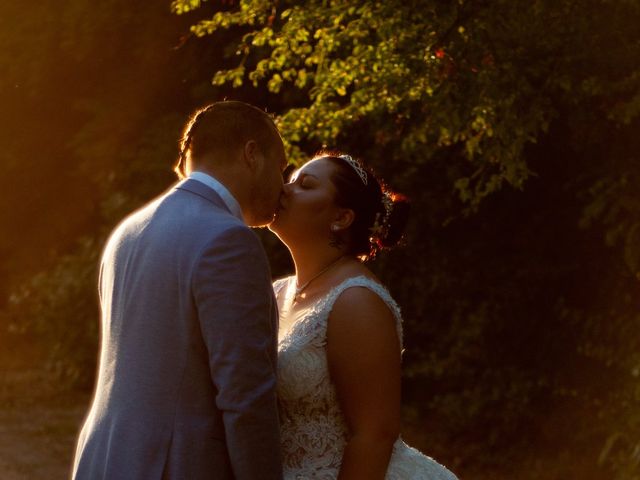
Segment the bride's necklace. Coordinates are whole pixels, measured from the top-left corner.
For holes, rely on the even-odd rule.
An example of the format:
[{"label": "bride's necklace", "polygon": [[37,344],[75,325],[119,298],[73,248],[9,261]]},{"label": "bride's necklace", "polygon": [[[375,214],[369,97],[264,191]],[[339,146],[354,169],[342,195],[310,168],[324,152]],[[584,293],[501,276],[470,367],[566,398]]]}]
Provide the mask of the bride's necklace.
[{"label": "bride's necklace", "polygon": [[345,257],[342,255],[321,270],[301,286],[298,286],[297,281],[296,282],[295,293],[293,299],[295,302],[302,293],[311,283],[313,281],[329,270],[334,266],[341,260]]}]

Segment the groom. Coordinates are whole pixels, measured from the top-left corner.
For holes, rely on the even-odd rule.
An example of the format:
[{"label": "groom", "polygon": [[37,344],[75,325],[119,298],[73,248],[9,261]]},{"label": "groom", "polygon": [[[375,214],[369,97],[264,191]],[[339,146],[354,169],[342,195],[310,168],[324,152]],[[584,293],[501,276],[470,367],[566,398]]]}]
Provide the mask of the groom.
[{"label": "groom", "polygon": [[183,180],[171,190],[128,217],[113,232],[105,248],[101,264],[99,286],[102,321],[101,351],[95,397],[78,441],[72,476],[76,480],[230,479],[282,479],[276,396],[277,313],[266,256],[257,237],[248,227],[269,224],[277,207],[283,183],[281,175],[286,163],[282,140],[271,118],[261,110],[241,102],[227,101],[212,104],[193,115],[185,130],[177,172]]}]

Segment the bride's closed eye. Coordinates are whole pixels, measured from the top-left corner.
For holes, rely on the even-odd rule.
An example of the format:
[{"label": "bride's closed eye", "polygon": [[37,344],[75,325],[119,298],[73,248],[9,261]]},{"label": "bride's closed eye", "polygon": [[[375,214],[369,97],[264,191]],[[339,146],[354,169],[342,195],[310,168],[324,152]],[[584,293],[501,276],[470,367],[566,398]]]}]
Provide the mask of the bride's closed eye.
[{"label": "bride's closed eye", "polygon": [[314,185],[314,178],[307,175],[303,175],[300,181],[300,184],[301,188],[305,189],[312,188]]},{"label": "bride's closed eye", "polygon": [[295,171],[291,176],[289,183],[298,185],[301,188],[305,189],[312,188],[316,179],[313,175],[310,175],[299,171]]}]

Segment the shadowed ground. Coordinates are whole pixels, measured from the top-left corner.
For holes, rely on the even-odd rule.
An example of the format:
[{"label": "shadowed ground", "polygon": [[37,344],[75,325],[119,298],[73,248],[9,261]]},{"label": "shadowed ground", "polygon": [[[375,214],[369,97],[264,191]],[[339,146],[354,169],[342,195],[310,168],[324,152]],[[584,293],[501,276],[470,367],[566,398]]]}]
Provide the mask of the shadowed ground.
[{"label": "shadowed ground", "polygon": [[[0,334],[0,480],[68,480],[77,435],[87,410],[91,395],[74,391],[61,392],[52,375],[39,368],[45,353],[34,342],[20,336]],[[575,459],[557,452],[561,457],[549,463],[549,456],[543,455],[537,472],[520,472],[518,465],[512,465],[508,472],[480,465],[463,467],[455,464],[447,465],[464,480],[497,480],[518,478],[522,479],[553,480],[560,478],[605,479],[588,468],[575,468]],[[420,428],[409,414],[403,424],[403,437],[411,445],[439,458],[436,452],[431,449],[436,446],[428,433],[428,428]],[[569,472],[575,474],[578,470],[581,474],[577,476],[563,474]]]},{"label": "shadowed ground", "polygon": [[34,366],[42,354],[32,342],[11,337],[0,338],[0,467],[2,480],[55,480],[68,478],[74,446],[79,427],[84,417],[90,396],[86,394],[56,392],[55,386],[49,379],[50,375]]},{"label": "shadowed ground", "polygon": [[[43,364],[44,351],[31,341],[21,336],[0,334],[0,480],[68,480],[77,435],[87,410],[91,394],[74,391],[61,392],[52,375],[37,366]],[[449,455],[455,460],[447,465],[464,480],[505,480],[509,479],[530,480],[555,480],[563,478],[578,478],[582,480],[600,480],[611,477],[595,467],[592,460],[597,451],[579,454],[569,448],[551,451],[554,447],[545,448],[537,444],[522,458],[515,458],[503,468],[482,464],[479,457],[475,465],[462,465],[457,462],[457,455]],[[404,415],[403,437],[411,445],[439,459],[438,441],[429,434],[429,425],[423,425],[410,415]],[[549,419],[549,424],[560,422],[562,414],[558,414]],[[534,461],[526,456],[539,459]]]}]

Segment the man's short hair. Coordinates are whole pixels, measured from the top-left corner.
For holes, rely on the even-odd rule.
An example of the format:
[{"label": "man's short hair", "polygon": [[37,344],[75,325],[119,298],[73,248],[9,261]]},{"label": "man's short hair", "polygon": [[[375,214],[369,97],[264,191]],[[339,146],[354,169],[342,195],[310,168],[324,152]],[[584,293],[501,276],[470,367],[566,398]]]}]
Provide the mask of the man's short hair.
[{"label": "man's short hair", "polygon": [[279,143],[280,139],[277,129],[272,118],[265,112],[252,105],[239,101],[223,101],[208,105],[194,112],[187,123],[184,130],[180,145],[180,155],[175,170],[180,178],[186,177],[186,161],[188,156],[194,164],[206,156],[225,158],[227,154],[241,148],[250,140],[254,140],[262,151],[269,152]]}]

